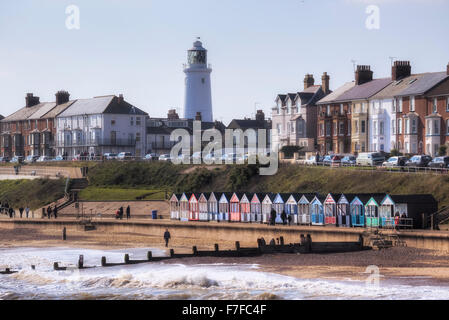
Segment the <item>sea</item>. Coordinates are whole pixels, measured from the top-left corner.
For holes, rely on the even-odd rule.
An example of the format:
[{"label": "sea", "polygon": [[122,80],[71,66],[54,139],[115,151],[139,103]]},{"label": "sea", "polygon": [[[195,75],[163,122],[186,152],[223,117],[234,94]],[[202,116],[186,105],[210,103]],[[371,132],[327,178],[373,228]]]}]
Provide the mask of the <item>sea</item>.
[{"label": "sea", "polygon": [[[102,250],[67,248],[8,248],[0,249],[0,271],[7,267],[20,272],[9,275],[0,275],[0,300],[9,300],[39,299],[48,300],[92,299],[113,300],[135,299],[150,300],[258,300],[275,299],[298,300],[358,300],[449,299],[449,288],[425,278],[414,277],[382,280],[376,285],[354,280],[302,279],[262,271],[258,265],[244,264],[203,264],[189,265],[158,262],[100,268],[101,257],[106,255],[108,262],[123,262],[125,252],[130,254],[131,259],[145,259],[147,250],[151,250],[154,256],[165,256],[165,251],[157,249]],[[75,266],[81,253],[84,257],[84,265],[95,267],[79,270]],[[67,271],[53,271],[53,262],[59,262],[60,266],[69,266]]]}]

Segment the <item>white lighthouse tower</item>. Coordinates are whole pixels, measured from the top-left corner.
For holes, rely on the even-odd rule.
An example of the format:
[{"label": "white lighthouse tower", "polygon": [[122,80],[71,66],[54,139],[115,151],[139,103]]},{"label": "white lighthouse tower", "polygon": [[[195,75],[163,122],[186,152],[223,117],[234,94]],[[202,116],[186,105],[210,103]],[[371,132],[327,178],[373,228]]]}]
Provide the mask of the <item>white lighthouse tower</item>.
[{"label": "white lighthouse tower", "polygon": [[184,106],[185,118],[190,119],[195,119],[198,112],[201,112],[202,121],[213,122],[210,73],[211,74],[212,70],[207,63],[207,50],[202,46],[202,42],[198,38],[192,49],[188,50],[188,64],[185,66],[184,71],[186,75],[185,84],[185,104]]}]

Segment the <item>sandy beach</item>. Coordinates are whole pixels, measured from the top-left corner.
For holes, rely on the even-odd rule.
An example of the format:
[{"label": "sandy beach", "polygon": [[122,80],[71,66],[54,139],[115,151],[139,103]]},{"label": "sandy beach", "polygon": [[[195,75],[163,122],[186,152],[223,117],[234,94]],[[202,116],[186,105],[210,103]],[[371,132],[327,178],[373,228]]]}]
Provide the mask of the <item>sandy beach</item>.
[{"label": "sandy beach", "polygon": [[[366,268],[373,265],[379,268],[382,279],[420,278],[428,284],[432,282],[443,285],[449,285],[449,254],[437,251],[404,247],[397,247],[379,251],[370,250],[359,252],[332,254],[278,254],[247,258],[221,258],[201,257],[169,260],[163,263],[188,265],[221,263],[228,264],[255,264],[259,266],[259,270],[304,279],[355,280],[363,280],[367,278]],[[107,250],[112,249],[143,248],[155,248],[166,249],[162,238],[145,234],[127,233],[111,233],[75,231],[70,231],[67,236],[67,241],[62,241],[60,231],[31,228],[22,228],[8,229],[0,228],[0,248],[37,247],[61,247],[95,249]],[[206,249],[211,249],[209,244],[199,239],[173,237],[168,248],[172,248],[177,252],[191,252],[193,244],[197,246],[199,250]],[[220,243],[220,248],[225,249],[234,248],[234,238],[228,242]]]}]

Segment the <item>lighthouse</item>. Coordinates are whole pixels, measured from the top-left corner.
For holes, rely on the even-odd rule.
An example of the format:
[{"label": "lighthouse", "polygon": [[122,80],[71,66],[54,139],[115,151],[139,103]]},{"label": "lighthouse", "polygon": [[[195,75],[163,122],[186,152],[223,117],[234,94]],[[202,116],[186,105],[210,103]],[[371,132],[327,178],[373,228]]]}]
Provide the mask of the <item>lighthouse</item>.
[{"label": "lighthouse", "polygon": [[185,66],[184,71],[186,75],[185,82],[185,93],[184,116],[188,119],[195,119],[199,111],[201,114],[202,121],[211,122],[213,121],[211,89],[211,82],[210,77],[212,70],[207,63],[207,51],[203,46],[199,37],[193,44],[193,49],[188,50],[188,62]]}]

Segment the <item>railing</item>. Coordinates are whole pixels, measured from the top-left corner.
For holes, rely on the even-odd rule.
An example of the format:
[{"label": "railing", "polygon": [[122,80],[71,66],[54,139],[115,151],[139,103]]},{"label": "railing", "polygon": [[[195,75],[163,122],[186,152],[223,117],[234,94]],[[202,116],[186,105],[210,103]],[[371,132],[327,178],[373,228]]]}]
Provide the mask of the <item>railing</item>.
[{"label": "railing", "polygon": [[80,147],[103,146],[136,146],[136,139],[83,139],[80,141],[76,140],[72,141],[56,141],[55,144],[56,147]]},{"label": "railing", "polygon": [[151,147],[154,149],[170,149],[178,142],[172,141],[174,142],[171,141],[167,142],[153,142],[151,143]]}]

